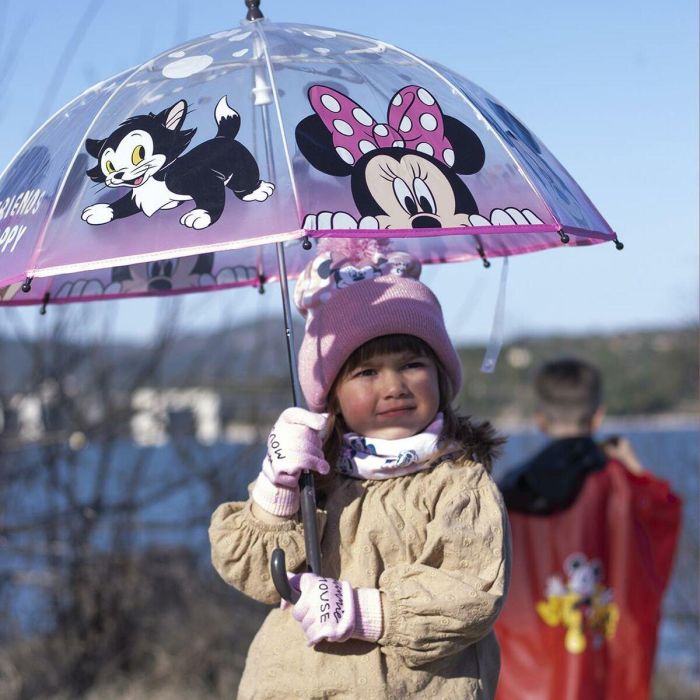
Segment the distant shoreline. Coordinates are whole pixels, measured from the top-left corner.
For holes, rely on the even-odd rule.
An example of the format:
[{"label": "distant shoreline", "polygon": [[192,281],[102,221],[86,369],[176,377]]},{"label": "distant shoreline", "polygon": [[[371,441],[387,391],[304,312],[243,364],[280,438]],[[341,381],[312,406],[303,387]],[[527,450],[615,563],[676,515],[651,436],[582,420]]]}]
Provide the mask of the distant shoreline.
[{"label": "distant shoreline", "polygon": [[[631,430],[666,431],[679,431],[700,430],[700,415],[689,413],[671,413],[665,414],[618,416],[606,416],[601,429],[602,433],[622,432]],[[538,431],[534,424],[530,420],[508,418],[501,420],[492,418],[491,422],[500,430],[512,433],[537,433]]]}]

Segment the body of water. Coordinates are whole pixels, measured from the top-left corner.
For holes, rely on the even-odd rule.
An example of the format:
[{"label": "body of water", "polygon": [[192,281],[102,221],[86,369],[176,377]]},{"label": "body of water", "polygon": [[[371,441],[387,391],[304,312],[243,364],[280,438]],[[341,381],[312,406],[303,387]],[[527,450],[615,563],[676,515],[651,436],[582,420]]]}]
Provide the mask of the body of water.
[{"label": "body of water", "polygon": [[[130,443],[121,443],[109,456],[111,465],[104,478],[105,452],[98,446],[85,448],[72,464],[61,465],[46,475],[39,468],[33,478],[22,478],[22,470],[15,472],[14,482],[6,485],[3,522],[6,527],[46,517],[47,513],[72,507],[70,501],[56,492],[56,484],[65,479],[78,479],[73,499],[90,508],[97,488],[101,488],[103,506],[121,503],[127,488],[140,504],[137,522],[150,525],[137,530],[136,547],[186,547],[194,551],[204,569],[210,566],[207,527],[210,514],[219,502],[246,498],[246,486],[257,474],[263,449],[224,444],[205,447],[190,441],[186,446],[173,444],[145,450]],[[600,437],[610,434],[624,434],[631,442],[645,467],[670,483],[673,490],[683,498],[683,529],[672,578],[664,603],[664,615],[660,632],[658,663],[680,667],[696,678],[698,674],[698,573],[699,433],[696,427],[623,429],[621,425],[609,424]],[[42,629],[42,589],[31,582],[13,589],[11,603],[3,608],[25,632]],[[35,550],[32,531],[28,531],[11,541],[0,542],[0,571],[9,570],[39,573],[44,565],[41,552],[30,557],[15,552]],[[534,431],[510,434],[503,456],[493,470],[496,477],[520,463],[544,444],[545,438]],[[91,544],[95,551],[109,548],[114,541],[115,521],[105,518],[93,534]],[[28,452],[16,456],[30,463],[37,458]],[[115,518],[124,516],[117,507]]]}]

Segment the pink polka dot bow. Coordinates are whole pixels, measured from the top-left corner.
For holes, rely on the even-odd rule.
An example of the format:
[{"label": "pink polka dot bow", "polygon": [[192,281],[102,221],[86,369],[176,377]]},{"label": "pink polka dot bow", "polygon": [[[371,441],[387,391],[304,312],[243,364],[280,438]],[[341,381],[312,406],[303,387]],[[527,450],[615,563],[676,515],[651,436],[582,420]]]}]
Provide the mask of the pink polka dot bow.
[{"label": "pink polka dot bow", "polygon": [[443,114],[435,98],[424,88],[414,85],[405,87],[396,93],[389,104],[386,124],[379,123],[365,110],[347,96],[327,86],[315,85],[309,89],[309,100],[313,109],[332,135],[333,144],[338,155],[348,164],[355,164],[362,155],[378,148],[389,147],[400,147],[424,153],[434,157],[450,167],[454,164],[455,157],[451,144],[445,136]]}]

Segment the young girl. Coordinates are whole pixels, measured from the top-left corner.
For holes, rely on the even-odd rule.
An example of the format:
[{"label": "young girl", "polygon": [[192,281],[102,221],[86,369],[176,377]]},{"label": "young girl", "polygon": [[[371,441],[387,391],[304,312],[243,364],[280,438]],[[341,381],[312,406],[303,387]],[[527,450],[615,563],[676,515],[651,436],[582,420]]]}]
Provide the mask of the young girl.
[{"label": "young girl", "polygon": [[267,455],[247,503],[225,503],[214,513],[210,530],[213,564],[228,583],[261,602],[280,603],[270,575],[270,556],[276,547],[284,548],[290,571],[305,572],[303,528],[297,517],[299,502],[298,478],[303,468],[317,472],[323,577],[306,572],[289,578],[300,599],[271,612],[251,645],[238,698],[493,698],[499,670],[499,654],[492,628],[506,593],[509,574],[508,527],[501,498],[487,471],[499,441],[488,424],[476,426],[454,412],[450,405],[461,385],[461,364],[446,332],[440,306],[432,292],[418,280],[420,264],[405,253],[360,260],[337,260],[338,253],[328,252],[315,259],[297,283],[296,303],[308,319],[299,357],[300,384],[310,410],[286,409],[270,433]]}]

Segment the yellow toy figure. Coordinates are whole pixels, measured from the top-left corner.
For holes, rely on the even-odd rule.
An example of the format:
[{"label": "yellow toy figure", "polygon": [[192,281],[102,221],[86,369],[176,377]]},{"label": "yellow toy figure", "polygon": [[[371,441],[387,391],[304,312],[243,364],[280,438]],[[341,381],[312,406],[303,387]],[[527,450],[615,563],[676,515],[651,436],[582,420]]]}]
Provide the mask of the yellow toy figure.
[{"label": "yellow toy figure", "polygon": [[619,616],[619,610],[613,602],[612,590],[604,587],[600,582],[602,578],[602,566],[598,560],[589,561],[584,554],[576,553],[568,556],[564,564],[564,570],[568,578],[565,585],[559,576],[553,576],[547,581],[546,600],[536,604],[537,611],[542,620],[549,626],[563,625],[567,630],[565,638],[565,649],[572,654],[581,654],[587,647],[586,630],[592,632],[594,648],[600,646],[603,637],[608,639],[613,638]]}]

